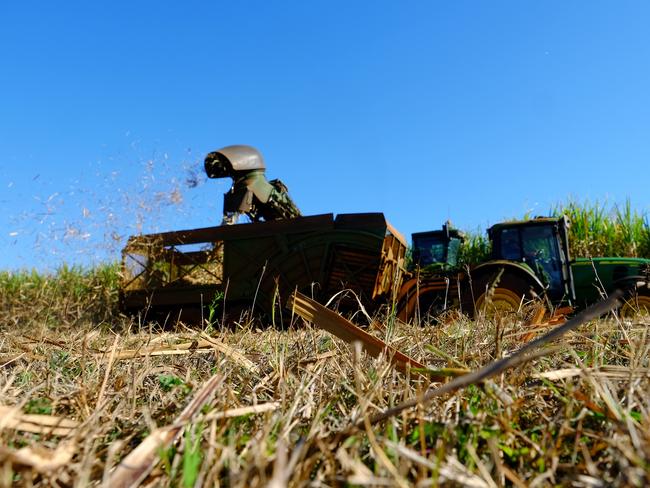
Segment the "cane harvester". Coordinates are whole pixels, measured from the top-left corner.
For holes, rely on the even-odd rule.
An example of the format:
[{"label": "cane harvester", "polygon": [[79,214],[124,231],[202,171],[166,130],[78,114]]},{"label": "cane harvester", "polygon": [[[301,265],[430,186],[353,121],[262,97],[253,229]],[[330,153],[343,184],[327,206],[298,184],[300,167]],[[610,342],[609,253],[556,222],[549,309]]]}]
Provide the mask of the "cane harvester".
[{"label": "cane harvester", "polygon": [[[456,308],[470,314],[518,311],[528,301],[539,299],[549,308],[565,305],[580,310],[620,286],[632,291],[620,311],[623,316],[650,309],[650,260],[613,257],[571,259],[569,254],[568,219],[564,217],[498,223],[488,230],[493,252],[490,259],[470,269],[458,266],[458,254],[464,235],[447,224],[441,230],[413,234],[413,268],[404,276],[406,242],[380,213],[302,216],[280,180],[267,181],[262,155],[251,146],[230,146],[206,155],[204,167],[210,178],[232,178],[233,184],[225,196],[222,226],[135,236],[130,238],[123,252],[122,284],[120,297],[123,310],[130,312],[146,310],[151,314],[167,316],[172,312],[190,320],[200,320],[208,316],[237,318],[244,309],[273,318],[281,312],[290,294],[297,289],[322,302],[344,289],[349,289],[370,312],[389,300],[395,301],[399,318],[405,321]],[[341,307],[358,306],[356,300],[342,300]],[[252,223],[235,224],[241,215],[246,215]]]},{"label": "cane harvester", "polygon": [[[380,213],[303,216],[289,196],[287,188],[280,180],[266,181],[264,160],[257,150],[249,146],[229,146],[209,154],[205,159],[205,171],[210,178],[231,178],[234,184],[224,196],[223,224],[219,226],[135,236],[130,238],[122,253],[122,281],[120,297],[122,309],[129,313],[145,311],[151,317],[200,321],[206,318],[238,320],[244,310],[264,316],[277,324],[290,313],[284,307],[294,290],[298,290],[320,301],[325,301],[342,290],[352,291],[338,302],[341,308],[358,306],[357,297],[370,313],[389,296],[396,294],[408,244]],[[235,224],[241,215],[247,215],[251,223]]]},{"label": "cane harvester", "polygon": [[488,231],[492,249],[490,259],[470,269],[463,269],[458,266],[456,258],[463,239],[462,234],[444,225],[443,230],[413,234],[413,249],[414,265],[399,294],[398,315],[403,320],[408,321],[430,314],[435,315],[452,308],[458,308],[472,315],[516,312],[529,301],[539,299],[548,308],[568,306],[578,311],[598,301],[618,287],[628,290],[627,299],[619,311],[622,316],[631,316],[638,312],[650,313],[650,259],[611,257],[581,258],[572,259],[569,254],[569,219],[564,216],[558,218],[537,218],[530,220],[505,222],[494,225]]}]

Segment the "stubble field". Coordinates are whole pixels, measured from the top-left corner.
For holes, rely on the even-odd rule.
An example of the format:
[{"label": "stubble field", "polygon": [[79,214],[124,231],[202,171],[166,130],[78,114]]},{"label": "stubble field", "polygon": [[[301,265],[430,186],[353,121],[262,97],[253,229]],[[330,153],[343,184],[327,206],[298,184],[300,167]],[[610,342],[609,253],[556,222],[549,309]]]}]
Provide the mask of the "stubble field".
[{"label": "stubble field", "polygon": [[[372,416],[421,394],[432,384],[423,374],[397,372],[386,358],[375,359],[310,324],[297,321],[290,330],[261,329],[243,320],[235,329],[220,330],[218,323],[189,328],[177,323],[161,327],[116,313],[117,267],[107,266],[88,271],[64,268],[52,276],[29,273],[0,273],[0,406],[0,483],[5,486],[262,486],[643,486],[650,483],[650,378],[648,329],[650,317],[622,321],[614,315],[587,323],[547,347],[532,360],[491,379],[417,405],[376,424],[371,423]],[[379,317],[380,326],[368,331],[432,369],[454,376],[483,366],[518,349],[525,340],[546,332],[551,325],[530,329],[520,317],[494,322],[451,316],[440,322],[413,326]]]}]

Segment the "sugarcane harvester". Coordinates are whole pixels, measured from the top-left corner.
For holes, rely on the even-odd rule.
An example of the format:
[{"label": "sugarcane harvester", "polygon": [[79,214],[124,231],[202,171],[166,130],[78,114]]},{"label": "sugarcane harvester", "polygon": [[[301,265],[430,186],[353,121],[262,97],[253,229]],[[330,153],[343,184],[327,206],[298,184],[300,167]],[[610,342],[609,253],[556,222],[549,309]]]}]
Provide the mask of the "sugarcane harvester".
[{"label": "sugarcane harvester", "polygon": [[[294,290],[299,290],[323,302],[337,294],[340,309],[358,307],[357,298],[369,312],[397,293],[408,243],[389,224],[382,213],[330,214],[303,216],[288,194],[287,187],[279,180],[266,180],[263,156],[253,147],[236,144],[208,153],[203,164],[209,178],[232,178],[232,186],[224,195],[223,220],[220,226],[134,236],[130,238],[122,253],[122,281],[120,291],[120,304],[126,313],[145,313],[149,317],[167,320],[178,318],[191,322],[210,320],[236,321],[244,312],[266,318],[264,323],[285,322],[289,313],[285,306]],[[250,223],[237,223],[241,216],[249,217]]]},{"label": "sugarcane harvester", "polygon": [[244,145],[232,145],[210,153],[206,157],[204,162],[205,172],[209,178],[231,178],[233,182],[232,187],[224,196],[222,225],[231,225],[236,223],[241,215],[246,215],[253,222],[268,221],[300,217],[301,213],[290,197],[286,186],[278,179],[268,181],[265,176],[265,164],[262,156],[258,150],[250,146]]}]

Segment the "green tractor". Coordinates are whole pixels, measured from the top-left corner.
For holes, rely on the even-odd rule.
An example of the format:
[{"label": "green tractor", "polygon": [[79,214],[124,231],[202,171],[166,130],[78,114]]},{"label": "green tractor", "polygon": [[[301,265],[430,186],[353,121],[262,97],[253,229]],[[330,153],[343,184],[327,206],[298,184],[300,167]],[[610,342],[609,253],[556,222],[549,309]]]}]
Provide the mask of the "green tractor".
[{"label": "green tractor", "polygon": [[570,259],[569,250],[569,220],[563,216],[559,218],[538,218],[531,220],[496,224],[488,230],[492,246],[492,259],[474,268],[471,273],[475,310],[483,310],[489,307],[506,311],[518,310],[525,301],[539,297],[544,298],[550,306],[569,306],[580,309],[598,301],[616,288],[632,289],[632,293],[620,310],[621,316],[630,316],[639,311],[647,313],[650,309],[650,289],[647,282],[650,277],[650,259],[607,257]]},{"label": "green tractor", "polygon": [[[558,218],[537,218],[530,220],[498,223],[487,230],[493,249],[489,260],[470,269],[460,269],[451,262],[442,263],[437,273],[430,274],[422,273],[406,281],[401,294],[400,318],[408,320],[415,316],[447,309],[456,305],[472,315],[517,312],[529,301],[540,299],[548,308],[564,306],[580,309],[598,301],[616,288],[624,288],[632,291],[620,311],[621,316],[631,316],[638,312],[650,313],[650,259],[609,257],[571,259],[569,252],[569,222],[566,216]],[[451,237],[446,245],[451,247]],[[414,238],[414,248],[419,246]],[[415,250],[414,255],[423,253]]]},{"label": "green tractor", "polygon": [[434,273],[442,271],[446,271],[457,267],[460,249],[465,238],[464,234],[458,230],[451,227],[451,223],[447,222],[443,225],[441,230],[422,232],[412,234],[412,259],[411,268],[416,267],[426,273]]},{"label": "green tractor", "polygon": [[459,265],[459,254],[465,239],[464,234],[458,230],[451,227],[450,221],[443,225],[441,230],[422,232],[412,234],[411,259],[398,295],[397,306],[398,317],[403,321],[418,320],[428,315],[436,316],[450,309],[456,309],[462,306],[461,296],[459,292],[465,276]]}]

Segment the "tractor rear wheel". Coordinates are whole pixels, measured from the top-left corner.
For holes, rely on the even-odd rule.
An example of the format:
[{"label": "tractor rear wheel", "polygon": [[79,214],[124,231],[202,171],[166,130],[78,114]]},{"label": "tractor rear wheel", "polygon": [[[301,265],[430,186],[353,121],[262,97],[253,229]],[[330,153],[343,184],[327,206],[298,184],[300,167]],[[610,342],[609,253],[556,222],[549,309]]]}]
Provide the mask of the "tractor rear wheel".
[{"label": "tractor rear wheel", "polygon": [[650,315],[650,291],[645,289],[643,290],[639,290],[629,297],[621,307],[619,311],[620,316],[624,318],[633,318],[638,315]]},{"label": "tractor rear wheel", "polygon": [[497,282],[496,277],[492,276],[487,276],[480,279],[474,284],[474,295],[475,299],[474,312],[475,319],[480,315],[488,319],[494,319],[498,317],[512,316],[522,311],[523,305],[534,298],[530,285],[523,279],[517,276],[509,274],[503,274]]},{"label": "tractor rear wheel", "polygon": [[428,291],[420,295],[414,305],[413,316],[419,318],[421,325],[429,325],[433,323],[435,318],[445,311],[445,298],[444,294],[436,291]]}]

